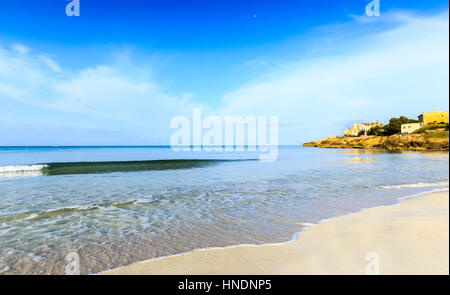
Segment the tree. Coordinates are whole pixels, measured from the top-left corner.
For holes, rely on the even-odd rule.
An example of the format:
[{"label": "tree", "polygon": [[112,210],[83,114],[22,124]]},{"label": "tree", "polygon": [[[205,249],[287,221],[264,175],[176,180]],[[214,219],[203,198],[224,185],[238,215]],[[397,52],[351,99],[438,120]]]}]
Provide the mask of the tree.
[{"label": "tree", "polygon": [[367,133],[367,135],[376,136],[382,136],[384,135],[384,131],[383,127],[379,126],[375,126],[375,127],[370,128]]},{"label": "tree", "polygon": [[365,130],[361,130],[359,131],[357,136],[359,137],[364,136],[366,135],[366,131]]}]

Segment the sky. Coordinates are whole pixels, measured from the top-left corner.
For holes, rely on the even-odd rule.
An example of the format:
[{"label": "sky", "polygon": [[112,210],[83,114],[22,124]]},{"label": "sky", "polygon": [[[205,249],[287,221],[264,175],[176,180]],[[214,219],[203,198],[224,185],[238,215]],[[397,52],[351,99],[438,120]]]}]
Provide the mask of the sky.
[{"label": "sky", "polygon": [[389,118],[404,115],[415,119],[420,113],[436,109],[449,111],[449,14],[448,1],[380,0],[380,16],[366,16],[365,10],[368,0],[325,1],[279,0],[275,1],[197,0],[120,1],[80,0],[80,16],[67,17],[65,10],[69,0],[16,1],[0,0],[0,145],[168,145],[174,130],[169,128],[171,119],[179,115],[192,116],[192,109],[199,107],[204,115],[235,116],[279,116],[279,143],[294,145],[328,136],[339,135],[355,121],[380,121],[387,124]]}]

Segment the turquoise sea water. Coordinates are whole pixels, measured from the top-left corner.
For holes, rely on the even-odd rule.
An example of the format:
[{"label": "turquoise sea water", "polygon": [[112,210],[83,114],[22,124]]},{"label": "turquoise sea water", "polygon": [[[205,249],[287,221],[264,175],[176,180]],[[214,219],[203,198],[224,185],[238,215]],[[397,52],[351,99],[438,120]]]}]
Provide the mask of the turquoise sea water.
[{"label": "turquoise sea water", "polygon": [[67,253],[75,252],[79,255],[81,273],[93,273],[147,259],[190,251],[199,248],[233,245],[247,243],[255,244],[288,241],[307,224],[376,206],[396,203],[402,197],[448,187],[449,175],[449,154],[444,152],[391,152],[379,150],[344,150],[292,147],[280,147],[278,160],[271,163],[258,162],[258,152],[174,152],[168,147],[0,147],[0,273],[57,274],[64,273]]}]

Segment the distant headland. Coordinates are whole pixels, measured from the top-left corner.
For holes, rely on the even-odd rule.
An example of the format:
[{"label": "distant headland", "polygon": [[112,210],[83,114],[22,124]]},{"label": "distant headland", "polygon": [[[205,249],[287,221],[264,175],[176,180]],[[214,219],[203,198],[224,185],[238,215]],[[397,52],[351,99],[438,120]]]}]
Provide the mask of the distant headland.
[{"label": "distant headland", "polygon": [[316,141],[305,143],[302,146],[309,147],[332,148],[358,148],[400,150],[403,149],[424,151],[428,150],[437,151],[449,151],[449,112],[439,111],[435,110],[431,112],[423,113],[418,116],[418,120],[410,119],[406,117],[402,116],[398,118],[391,118],[388,124],[384,125],[380,122],[354,123],[352,129],[345,129],[343,136],[337,136],[329,137]]}]

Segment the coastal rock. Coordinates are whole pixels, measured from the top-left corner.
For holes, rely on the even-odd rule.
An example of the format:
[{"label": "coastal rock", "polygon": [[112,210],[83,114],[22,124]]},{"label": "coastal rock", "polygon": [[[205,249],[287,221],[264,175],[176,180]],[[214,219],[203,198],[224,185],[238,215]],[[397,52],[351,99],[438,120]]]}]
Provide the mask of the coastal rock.
[{"label": "coastal rock", "polygon": [[332,148],[354,148],[377,149],[400,150],[422,150],[445,151],[449,151],[449,142],[448,131],[446,137],[433,137],[433,132],[430,133],[401,135],[401,134],[389,136],[372,136],[350,137],[328,137],[321,140],[306,143],[302,146],[309,147]]}]

